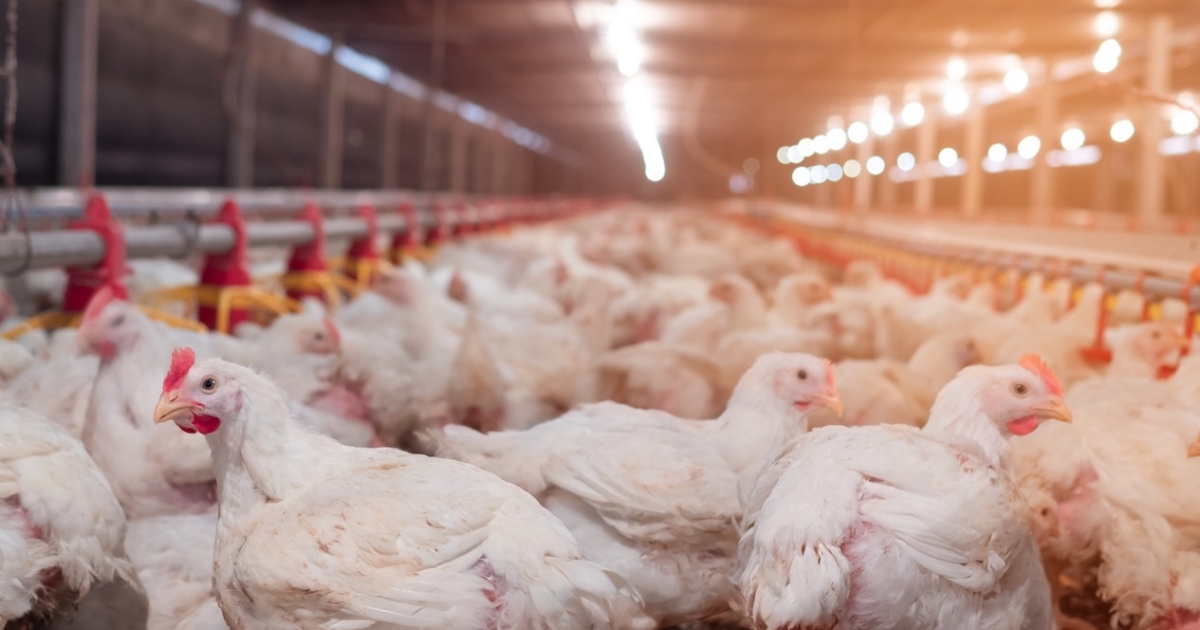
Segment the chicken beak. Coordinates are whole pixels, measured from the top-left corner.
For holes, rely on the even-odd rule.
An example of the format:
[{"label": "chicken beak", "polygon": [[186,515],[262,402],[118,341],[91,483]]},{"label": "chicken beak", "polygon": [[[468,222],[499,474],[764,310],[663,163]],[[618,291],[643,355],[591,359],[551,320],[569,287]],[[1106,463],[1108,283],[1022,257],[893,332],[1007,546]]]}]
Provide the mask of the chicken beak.
[{"label": "chicken beak", "polygon": [[1043,420],[1058,420],[1067,423],[1071,423],[1072,419],[1072,414],[1065,402],[1058,398],[1054,398],[1047,404],[1036,409],[1036,415]]},{"label": "chicken beak", "polygon": [[837,395],[833,393],[818,394],[812,398],[812,403],[826,408],[834,412],[840,418],[844,411],[842,403]]},{"label": "chicken beak", "polygon": [[158,424],[169,421],[173,421],[187,417],[193,413],[198,409],[195,404],[189,401],[180,400],[178,392],[171,392],[169,393],[164,393],[160,398],[154,412],[154,422]]}]

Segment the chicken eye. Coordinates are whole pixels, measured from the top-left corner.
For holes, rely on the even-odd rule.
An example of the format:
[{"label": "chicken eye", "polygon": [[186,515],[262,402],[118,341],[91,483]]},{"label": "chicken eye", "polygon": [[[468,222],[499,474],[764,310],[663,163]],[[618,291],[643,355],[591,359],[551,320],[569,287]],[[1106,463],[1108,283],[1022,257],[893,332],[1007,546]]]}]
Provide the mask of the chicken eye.
[{"label": "chicken eye", "polygon": [[1156,330],[1157,331],[1153,331],[1151,335],[1152,339],[1157,340],[1161,338],[1161,332]]},{"label": "chicken eye", "polygon": [[1025,396],[1028,392],[1028,386],[1023,383],[1014,383],[1011,389],[1014,394],[1018,396]]},{"label": "chicken eye", "polygon": [[807,380],[808,376],[808,374],[806,370],[802,369],[798,371],[797,376],[800,380]]},{"label": "chicken eye", "polygon": [[125,315],[119,315],[112,320],[112,326],[119,326],[123,324],[125,320]]},{"label": "chicken eye", "polygon": [[217,383],[215,379],[211,377],[207,377],[202,381],[201,386],[202,390],[206,392],[211,392],[215,391]]},{"label": "chicken eye", "polygon": [[314,338],[318,341],[322,341],[324,338],[324,334],[321,332],[316,332],[314,336]]}]

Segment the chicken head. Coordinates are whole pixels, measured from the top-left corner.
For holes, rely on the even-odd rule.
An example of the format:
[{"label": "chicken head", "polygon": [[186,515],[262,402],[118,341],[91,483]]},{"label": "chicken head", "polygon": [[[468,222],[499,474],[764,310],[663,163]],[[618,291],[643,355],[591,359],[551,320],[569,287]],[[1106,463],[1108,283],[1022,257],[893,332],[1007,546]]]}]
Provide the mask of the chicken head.
[{"label": "chicken head", "polygon": [[96,293],[89,302],[83,316],[76,338],[77,349],[82,354],[95,354],[105,361],[111,360],[121,348],[130,347],[137,337],[141,329],[136,320],[144,317],[136,307],[127,301],[127,296],[123,289],[106,286]]},{"label": "chicken head", "polygon": [[241,411],[242,399],[241,388],[232,376],[223,372],[220,365],[209,366],[192,374],[196,361],[195,352],[190,348],[179,348],[172,353],[172,362],[163,383],[163,390],[154,412],[155,424],[172,421],[185,433],[198,433],[206,435],[217,431],[221,426],[223,418],[234,418]]},{"label": "chicken head", "polygon": [[807,354],[772,352],[758,357],[750,369],[742,376],[734,390],[729,407],[752,397],[772,397],[801,412],[806,412],[815,407],[828,408],[840,416],[843,410],[837,389],[833,365],[829,360]]}]

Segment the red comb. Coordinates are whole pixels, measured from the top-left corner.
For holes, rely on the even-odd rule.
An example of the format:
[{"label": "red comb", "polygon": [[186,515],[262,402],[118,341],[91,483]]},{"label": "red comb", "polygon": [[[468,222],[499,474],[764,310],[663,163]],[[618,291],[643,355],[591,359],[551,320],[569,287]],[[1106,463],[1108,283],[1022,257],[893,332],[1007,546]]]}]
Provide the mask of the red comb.
[{"label": "red comb", "polygon": [[334,344],[340,347],[340,334],[334,323],[330,318],[326,317],[324,320],[324,324]]},{"label": "red comb", "polygon": [[195,362],[195,354],[193,350],[187,347],[176,349],[172,354],[172,361],[167,374],[163,382],[163,392],[172,391],[178,389]]},{"label": "red comb", "polygon": [[1019,365],[1038,376],[1043,382],[1050,394],[1057,396],[1063,396],[1063,391],[1061,385],[1057,377],[1051,368],[1039,355],[1028,353],[1022,356],[1019,361]]},{"label": "red comb", "polygon": [[97,318],[111,302],[118,300],[128,300],[127,292],[123,286],[110,284],[103,287],[95,293],[89,301],[83,316],[83,321],[91,321]]}]

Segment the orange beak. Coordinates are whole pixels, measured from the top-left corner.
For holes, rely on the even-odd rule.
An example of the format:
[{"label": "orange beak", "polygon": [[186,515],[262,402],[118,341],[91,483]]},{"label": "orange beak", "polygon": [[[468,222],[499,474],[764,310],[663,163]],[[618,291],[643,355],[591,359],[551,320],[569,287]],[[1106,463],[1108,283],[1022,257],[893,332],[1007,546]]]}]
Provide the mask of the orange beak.
[{"label": "orange beak", "polygon": [[173,421],[187,417],[200,410],[196,404],[190,401],[180,400],[179,391],[163,392],[156,406],[154,413],[154,423],[159,424],[169,421]]},{"label": "orange beak", "polygon": [[839,397],[836,393],[826,393],[820,395],[814,396],[812,402],[817,405],[824,407],[834,412],[840,418],[843,414],[844,409]]}]

